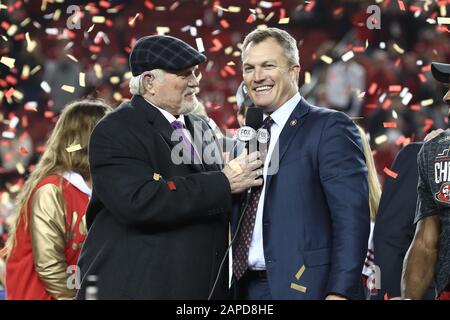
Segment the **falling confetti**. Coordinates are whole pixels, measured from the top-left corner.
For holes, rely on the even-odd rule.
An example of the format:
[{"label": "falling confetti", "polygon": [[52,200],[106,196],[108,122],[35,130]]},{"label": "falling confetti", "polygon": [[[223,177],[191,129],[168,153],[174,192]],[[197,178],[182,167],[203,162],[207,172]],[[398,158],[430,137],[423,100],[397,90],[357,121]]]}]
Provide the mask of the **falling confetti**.
[{"label": "falling confetti", "polygon": [[394,179],[396,179],[398,177],[398,173],[395,172],[386,167],[383,170],[383,172]]},{"label": "falling confetti", "polygon": [[66,148],[66,151],[70,153],[78,151],[82,149],[81,145],[79,144],[75,144],[73,145],[72,145]]}]

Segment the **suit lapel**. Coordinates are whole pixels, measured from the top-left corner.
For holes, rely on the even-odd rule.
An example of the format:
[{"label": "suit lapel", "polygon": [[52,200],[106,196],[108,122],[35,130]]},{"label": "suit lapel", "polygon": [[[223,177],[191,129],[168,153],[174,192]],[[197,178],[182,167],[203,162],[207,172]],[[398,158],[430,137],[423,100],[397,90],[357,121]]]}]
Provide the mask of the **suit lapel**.
[{"label": "suit lapel", "polygon": [[[287,121],[284,126],[278,140],[271,157],[269,168],[273,167],[277,171],[282,160],[292,140],[298,131],[301,127],[304,120],[310,109],[310,105],[302,97],[300,101],[297,105]],[[267,175],[266,180],[266,185],[265,192],[267,193],[273,175]],[[279,151],[277,156],[275,150],[277,150],[277,146]]]}]

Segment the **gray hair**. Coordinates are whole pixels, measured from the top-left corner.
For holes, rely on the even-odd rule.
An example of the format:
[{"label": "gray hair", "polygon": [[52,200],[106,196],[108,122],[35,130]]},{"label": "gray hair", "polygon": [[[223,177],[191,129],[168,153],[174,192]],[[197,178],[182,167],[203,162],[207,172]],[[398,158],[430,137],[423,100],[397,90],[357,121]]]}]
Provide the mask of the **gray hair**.
[{"label": "gray hair", "polygon": [[291,65],[295,65],[300,63],[299,54],[299,49],[298,51],[296,40],[287,32],[278,28],[271,27],[264,29],[257,29],[251,32],[245,37],[242,48],[242,52],[244,52],[252,41],[255,44],[262,42],[268,38],[273,38],[283,48],[285,55],[287,59]]},{"label": "gray hair", "polygon": [[142,84],[142,80],[144,76],[150,73],[154,76],[155,80],[160,81],[161,81],[164,75],[164,70],[160,69],[153,69],[155,70],[147,71],[137,76],[134,76],[130,79],[129,84],[129,89],[131,94],[134,95],[141,95],[145,94],[146,90]]}]

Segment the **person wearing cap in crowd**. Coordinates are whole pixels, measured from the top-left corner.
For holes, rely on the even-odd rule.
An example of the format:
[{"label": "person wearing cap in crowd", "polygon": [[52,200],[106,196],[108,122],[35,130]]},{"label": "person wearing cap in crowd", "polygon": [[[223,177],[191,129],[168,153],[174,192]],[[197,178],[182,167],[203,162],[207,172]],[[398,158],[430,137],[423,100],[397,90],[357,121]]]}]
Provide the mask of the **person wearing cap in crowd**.
[{"label": "person wearing cap in crowd", "polygon": [[[414,223],[417,224],[414,238],[404,260],[401,285],[402,299],[422,299],[434,278],[437,299],[444,300],[450,300],[450,163],[449,159],[450,133],[449,129],[436,131],[433,138],[424,143],[417,157],[419,177],[418,188],[418,201]],[[450,64],[432,62],[431,69],[433,76],[437,81],[447,84],[449,89],[443,99],[444,103],[450,106]]]},{"label": "person wearing cap in crowd", "polygon": [[233,287],[237,298],[252,300],[286,299],[295,300],[332,299],[364,299],[361,273],[366,255],[370,225],[367,172],[361,140],[357,127],[344,113],[313,106],[300,96],[298,86],[300,68],[297,41],[286,31],[277,28],[255,29],[244,40],[242,48],[243,80],[256,107],[262,109],[265,115],[261,130],[268,139],[263,141],[268,147],[263,172],[264,184],[262,188],[252,188],[251,194],[243,198],[240,210],[233,210],[231,226],[234,239],[232,253]]},{"label": "person wearing cap in crowd", "polygon": [[93,183],[93,194],[87,212],[88,235],[78,263],[81,275],[81,285],[77,298],[84,299],[92,276],[96,276],[97,299],[202,299],[227,297],[228,285],[226,268],[219,268],[227,248],[229,218],[232,194],[263,184],[259,176],[261,163],[256,154],[244,155],[222,167],[220,149],[204,118],[190,113],[196,106],[196,90],[199,85],[195,72],[206,57],[183,41],[174,37],[157,35],[141,37],[133,46],[129,60],[132,76],[130,82],[131,100],[124,103],[97,125],[91,138],[89,157]]}]

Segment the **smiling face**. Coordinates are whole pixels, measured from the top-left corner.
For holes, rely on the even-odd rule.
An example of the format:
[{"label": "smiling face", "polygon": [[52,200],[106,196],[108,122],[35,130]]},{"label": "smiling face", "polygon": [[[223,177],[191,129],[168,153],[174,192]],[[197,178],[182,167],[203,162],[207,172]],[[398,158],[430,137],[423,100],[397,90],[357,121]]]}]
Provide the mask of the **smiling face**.
[{"label": "smiling face", "polygon": [[283,49],[275,39],[269,37],[258,43],[251,42],[245,49],[243,53],[243,79],[249,91],[250,96],[256,106],[263,108],[266,112],[270,112],[274,111],[295,95],[299,91],[297,86],[300,68],[299,64],[293,65],[289,62]]},{"label": "smiling face", "polygon": [[163,71],[161,74],[154,77],[151,73],[145,76],[150,78],[148,84],[149,88],[148,93],[144,96],[147,98],[158,107],[167,111],[174,115],[187,114],[196,108],[198,101],[196,97],[196,93],[199,85],[196,75],[197,66],[195,66],[190,68],[174,72]]}]

